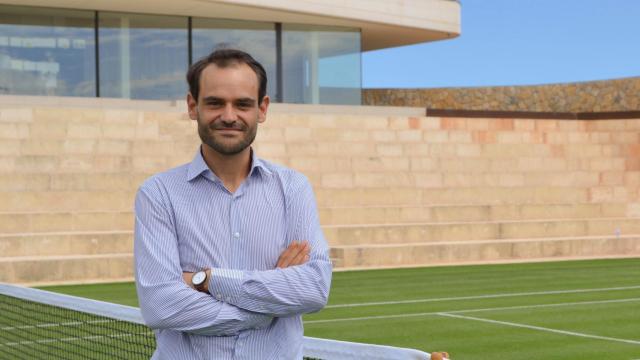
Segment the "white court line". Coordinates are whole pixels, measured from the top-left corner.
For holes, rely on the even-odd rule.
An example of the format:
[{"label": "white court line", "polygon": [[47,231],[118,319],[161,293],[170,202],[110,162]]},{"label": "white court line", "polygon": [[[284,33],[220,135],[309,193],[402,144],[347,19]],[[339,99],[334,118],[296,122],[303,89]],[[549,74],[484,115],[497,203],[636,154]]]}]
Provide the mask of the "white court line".
[{"label": "white court line", "polygon": [[629,286],[625,287],[598,288],[584,289],[562,290],[548,291],[532,292],[510,293],[492,294],[472,296],[451,297],[420,299],[392,301],[343,304],[329,305],[324,308],[344,308],[370,306],[389,305],[423,303],[431,302],[448,301],[471,300],[479,299],[500,298],[513,297],[542,295],[565,294],[580,293],[601,292],[640,289],[640,286]]},{"label": "white court line", "polygon": [[110,338],[108,339],[136,336],[140,335],[145,336],[149,336],[154,335],[153,331],[147,331],[143,332],[135,333],[117,334],[95,335],[90,336],[78,337],[56,338],[43,339],[30,341],[24,340],[25,341],[12,342],[0,343],[0,347],[7,346],[7,347],[27,345],[36,344],[45,344],[59,342],[68,342],[90,340],[97,340],[105,338]]},{"label": "white court line", "polygon": [[494,311],[517,309],[526,309],[550,307],[563,306],[586,305],[598,304],[617,303],[640,301],[640,298],[629,298],[627,299],[619,299],[596,301],[573,302],[563,303],[556,303],[536,305],[529,305],[505,307],[485,308],[461,310],[432,312],[414,313],[391,315],[368,316],[362,317],[340,318],[333,319],[315,320],[304,321],[304,324],[329,323],[338,322],[383,319],[404,318],[437,315],[444,313],[455,314],[471,312]]},{"label": "white court line", "polygon": [[625,339],[602,336],[593,335],[569,331],[555,329],[524,324],[480,318],[448,313],[439,313],[436,315],[447,317],[464,319],[502,325],[529,329],[541,331],[561,334],[573,336],[618,342],[636,345],[640,345],[640,341]]},{"label": "white court line", "polygon": [[482,308],[474,309],[461,310],[447,311],[444,312],[448,313],[470,313],[475,312],[496,311],[507,310],[530,309],[567,306],[582,305],[602,304],[613,303],[620,303],[640,301],[640,298],[628,298],[626,299],[596,300],[597,301],[568,302],[532,305],[520,305],[505,307]]}]

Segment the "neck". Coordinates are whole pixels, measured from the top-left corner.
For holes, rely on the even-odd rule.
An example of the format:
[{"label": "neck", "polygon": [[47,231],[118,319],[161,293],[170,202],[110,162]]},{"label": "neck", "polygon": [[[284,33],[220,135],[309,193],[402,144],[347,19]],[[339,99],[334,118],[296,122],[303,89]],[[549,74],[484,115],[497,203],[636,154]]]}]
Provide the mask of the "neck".
[{"label": "neck", "polygon": [[230,155],[220,154],[204,143],[202,146],[202,154],[205,162],[214,174],[221,179],[226,189],[233,193],[236,191],[248,175],[251,167],[251,148],[248,147],[238,154]]}]

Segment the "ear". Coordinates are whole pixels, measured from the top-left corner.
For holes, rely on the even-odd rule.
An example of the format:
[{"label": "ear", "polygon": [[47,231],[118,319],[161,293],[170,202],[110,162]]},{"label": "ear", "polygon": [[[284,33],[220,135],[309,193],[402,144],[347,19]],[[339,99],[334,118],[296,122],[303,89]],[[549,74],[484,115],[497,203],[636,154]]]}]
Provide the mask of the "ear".
[{"label": "ear", "polygon": [[268,108],[270,103],[270,99],[269,96],[265,95],[260,105],[259,106],[258,123],[262,123],[266,121],[266,117]]},{"label": "ear", "polygon": [[197,120],[198,116],[197,104],[197,100],[191,95],[190,91],[187,95],[187,100],[186,98],[188,108],[188,112],[190,119],[195,120]]}]

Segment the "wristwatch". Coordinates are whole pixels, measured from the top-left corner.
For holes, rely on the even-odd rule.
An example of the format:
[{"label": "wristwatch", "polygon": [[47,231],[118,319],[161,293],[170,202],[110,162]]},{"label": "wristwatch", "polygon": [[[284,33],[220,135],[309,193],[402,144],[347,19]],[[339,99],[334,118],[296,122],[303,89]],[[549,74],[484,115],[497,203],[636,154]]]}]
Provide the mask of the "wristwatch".
[{"label": "wristwatch", "polygon": [[206,270],[208,269],[203,269],[193,274],[191,281],[194,288],[198,291],[204,292],[205,290],[205,286],[208,279],[208,276]]}]

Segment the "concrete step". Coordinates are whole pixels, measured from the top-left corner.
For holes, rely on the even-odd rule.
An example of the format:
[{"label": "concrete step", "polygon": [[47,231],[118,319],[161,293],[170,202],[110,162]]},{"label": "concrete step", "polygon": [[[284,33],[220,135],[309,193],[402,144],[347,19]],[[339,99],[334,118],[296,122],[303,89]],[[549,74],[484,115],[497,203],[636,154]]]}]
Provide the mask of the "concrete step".
[{"label": "concrete step", "polygon": [[586,203],[584,204],[546,204],[542,205],[530,204],[502,205],[459,205],[423,206],[418,205],[408,206],[351,206],[318,208],[320,218],[322,225],[346,225],[392,223],[443,222],[469,222],[510,220],[559,219],[588,218],[615,217],[626,217],[630,212],[628,205],[623,203]]},{"label": "concrete step", "polygon": [[[338,225],[326,225],[322,228],[331,245],[381,244],[415,242],[501,239],[558,236],[575,236],[623,234],[640,232],[640,223],[637,218],[627,218],[619,217],[586,219],[490,221],[485,219],[469,222],[446,222],[452,218],[444,217],[452,213],[454,218],[464,211],[456,212],[456,207],[432,207],[427,209],[435,214],[436,222],[426,223]],[[130,251],[133,225],[132,213],[125,212],[97,212],[80,214],[5,214],[0,216],[2,231],[0,238],[0,252],[5,256],[83,254],[101,252]],[[474,213],[477,207],[462,207],[473,214],[483,217],[488,213]],[[537,207],[523,207],[518,215],[529,210],[534,211]],[[608,204],[611,212],[620,211],[615,204]],[[578,210],[588,210],[593,204],[583,204],[590,205],[583,208],[579,205]],[[388,208],[374,208],[373,210],[388,210]],[[494,209],[510,209],[506,207],[494,207]],[[340,209],[336,216],[348,209]],[[500,211],[496,211],[488,215],[496,215]]]},{"label": "concrete step", "polygon": [[132,231],[134,224],[134,216],[132,211],[95,211],[93,212],[34,212],[12,213],[0,213],[0,234],[21,234],[51,232],[80,231]]},{"label": "concrete step", "polygon": [[[529,204],[507,205],[462,205],[420,206],[355,206],[318,208],[322,225],[345,225],[435,222],[468,222],[514,220],[596,218],[621,217],[638,215],[632,206],[622,203],[588,203],[584,204],[547,204],[543,205]],[[118,211],[16,212],[0,212],[0,234],[15,234],[72,231],[132,231],[134,224],[134,216],[131,210]]]},{"label": "concrete step", "polygon": [[613,236],[631,234],[640,234],[640,222],[638,218],[611,218],[605,219],[536,220],[528,221],[480,222],[452,223],[429,223],[370,225],[336,225],[323,227],[325,236],[330,246],[361,245],[381,245],[415,243],[423,243],[461,241],[474,241],[504,239],[592,236]]},{"label": "concrete step", "polygon": [[[509,188],[505,187],[439,188],[403,188],[389,187],[367,188],[337,188],[333,189],[325,188],[315,188],[318,204],[321,207],[350,206],[359,205],[363,206],[372,205],[440,205],[445,204],[449,205],[462,204],[468,205],[518,204],[528,204],[587,203],[592,201],[593,190],[585,188],[561,187],[549,187],[525,187]],[[612,197],[608,202],[627,202],[626,196],[619,199]],[[610,188],[613,197],[614,188]],[[607,200],[603,198],[600,202]]]},{"label": "concrete step", "polygon": [[314,186],[325,188],[374,188],[385,187],[408,188],[477,188],[500,187],[516,188],[527,187],[571,187],[586,188],[604,185],[613,186],[623,186],[637,183],[638,174],[623,174],[625,165],[622,161],[616,170],[612,169],[605,172],[590,170],[575,171],[567,170],[563,171],[513,172],[493,172],[489,170],[482,173],[456,172],[438,169],[428,172],[399,172],[395,171],[377,172],[364,172],[322,173],[306,173]]},{"label": "concrete step", "polygon": [[[620,203],[627,202],[633,191],[639,191],[635,188],[621,187],[604,187],[588,188],[547,186],[547,187],[510,187],[411,188],[392,187],[335,189],[316,187],[315,191],[319,207],[365,206],[472,205],[517,204],[565,204],[599,202],[613,202]],[[135,189],[127,190],[54,190],[0,191],[0,212],[44,212],[54,210],[59,212],[72,211],[78,212],[95,211],[119,211],[132,209],[135,195]]]},{"label": "concrete step", "polygon": [[0,154],[0,175],[18,174],[23,175],[48,175],[81,174],[96,175],[105,174],[109,176],[113,173],[156,173],[181,164],[188,163],[195,152],[195,145],[189,155],[185,154],[180,155],[172,153],[166,154],[106,155],[79,155],[71,154],[53,155],[59,150],[51,149],[50,153],[41,155],[31,155],[9,156]]},{"label": "concrete step", "polygon": [[129,253],[133,251],[133,236],[132,231],[109,231],[97,232],[62,232],[0,235],[0,254],[4,257],[49,256],[88,255],[116,253]]},{"label": "concrete step", "polygon": [[[331,257],[337,270],[391,267],[424,266],[439,265],[558,260],[640,256],[640,235],[628,235],[628,236],[612,237],[595,236],[587,237],[471,241],[434,242],[413,244],[345,246],[335,246],[331,248]],[[0,257],[0,282],[4,282],[33,285],[44,284],[104,282],[113,281],[131,281],[133,277],[133,255],[129,253],[106,253],[91,255],[42,256]]]},{"label": "concrete step", "polygon": [[[625,170],[625,162],[620,159],[606,159],[612,164],[617,164],[610,169],[588,161],[572,163],[555,169],[545,169],[532,166],[528,169],[521,165],[510,162],[498,163],[474,170],[452,168],[448,165],[436,163],[428,169],[406,169],[399,171],[390,166],[386,169],[359,170],[351,165],[348,158],[343,158],[340,169],[322,171],[320,167],[311,171],[298,167],[293,167],[308,176],[317,187],[336,188],[351,188],[355,187],[374,188],[392,185],[398,187],[492,187],[499,186],[516,187],[555,186],[576,186],[583,187],[604,184],[610,185],[637,184],[640,177],[640,172]],[[0,154],[0,160],[5,165],[0,171],[0,183],[3,191],[14,190],[18,191],[43,189],[54,190],[66,189],[87,190],[135,188],[143,181],[155,173],[166,169],[169,167],[158,167],[157,171],[145,170],[132,162],[154,160],[149,158],[108,157],[90,156],[80,158],[65,156],[61,159],[54,159],[49,156],[33,157],[9,158]],[[17,187],[18,180],[31,186]],[[315,165],[323,159],[309,159]],[[400,161],[390,157],[388,162]],[[476,158],[476,162],[489,161]],[[286,158],[279,158],[287,165]],[[528,158],[529,163],[537,160]],[[180,164],[190,161],[186,159]]]},{"label": "concrete step", "polygon": [[606,236],[505,240],[434,242],[412,244],[337,246],[331,247],[331,255],[339,269],[353,269],[464,264],[536,261],[569,260],[574,259],[629,257],[635,257],[640,256],[640,234],[616,237]]},{"label": "concrete step", "polygon": [[67,173],[21,174],[17,173],[5,174],[0,174],[0,188],[3,192],[26,191],[102,191],[106,190],[113,191],[135,191],[144,180],[152,175],[146,173],[116,172],[88,172],[86,173]]},{"label": "concrete step", "polygon": [[0,192],[0,212],[48,212],[53,209],[58,212],[114,211],[129,210],[133,208],[135,191],[109,191],[104,190],[100,191],[24,191]]},{"label": "concrete step", "polygon": [[50,256],[4,257],[0,257],[0,282],[30,285],[47,284],[78,283],[121,281],[131,281],[133,277],[133,253],[128,253],[85,255]]},{"label": "concrete step", "polygon": [[[379,183],[400,178],[406,183],[423,184],[427,182],[439,181],[447,187],[461,184],[498,184],[509,186],[521,184],[529,186],[571,182],[588,185],[597,180],[601,172],[618,173],[619,177],[638,177],[638,171],[627,167],[627,160],[635,154],[632,145],[609,145],[613,148],[599,155],[568,157],[523,156],[507,157],[479,154],[469,157],[455,155],[444,157],[410,152],[390,155],[370,154],[362,155],[353,153],[328,155],[309,154],[304,156],[298,156],[280,143],[281,151],[275,151],[277,143],[261,146],[271,151],[259,153],[261,157],[292,167],[312,177],[319,177],[322,184],[332,184],[335,177],[348,177],[354,184],[368,186],[375,181]],[[197,148],[193,141],[176,144],[164,141],[75,140],[53,141],[33,139],[29,140],[0,140],[0,176],[41,174],[45,176],[67,176],[126,175],[134,173],[153,173],[165,169],[172,164],[181,164],[190,162]],[[328,144],[319,148],[332,147],[342,149],[349,144]]]}]

